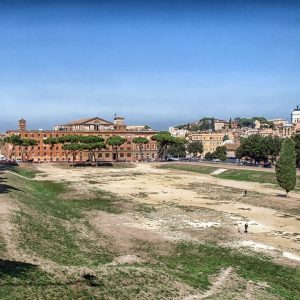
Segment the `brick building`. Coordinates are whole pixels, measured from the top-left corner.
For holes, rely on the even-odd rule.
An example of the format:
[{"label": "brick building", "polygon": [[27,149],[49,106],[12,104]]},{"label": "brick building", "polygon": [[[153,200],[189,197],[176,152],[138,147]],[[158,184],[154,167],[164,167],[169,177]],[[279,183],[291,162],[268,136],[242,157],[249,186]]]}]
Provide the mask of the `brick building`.
[{"label": "brick building", "polygon": [[[51,161],[51,156],[53,162],[61,162],[68,161],[72,158],[66,156],[67,153],[62,149],[62,144],[57,144],[52,147],[42,142],[47,138],[56,138],[68,135],[78,135],[82,136],[93,135],[100,136],[106,139],[111,136],[118,135],[126,139],[126,141],[118,150],[119,161],[135,161],[142,160],[138,146],[132,142],[133,138],[138,137],[145,137],[149,139],[149,143],[143,146],[143,154],[145,159],[157,159],[157,146],[156,142],[151,140],[152,136],[159,132],[147,129],[135,131],[127,129],[127,126],[124,122],[124,118],[120,117],[115,117],[114,122],[110,122],[97,117],[94,118],[90,118],[78,120],[62,125],[56,125],[53,130],[27,130],[26,126],[26,122],[23,118],[19,122],[19,126],[18,130],[11,130],[7,131],[7,136],[18,135],[23,138],[33,139],[37,141],[37,145],[29,148],[29,158],[34,162],[47,162]],[[5,144],[5,155],[9,158],[14,159],[21,159],[22,155],[20,146],[13,147],[11,144]],[[113,151],[111,147],[107,145],[107,149],[100,150],[99,157],[99,161],[112,161],[115,159]],[[80,151],[75,161],[85,161],[89,158],[87,151]]]}]

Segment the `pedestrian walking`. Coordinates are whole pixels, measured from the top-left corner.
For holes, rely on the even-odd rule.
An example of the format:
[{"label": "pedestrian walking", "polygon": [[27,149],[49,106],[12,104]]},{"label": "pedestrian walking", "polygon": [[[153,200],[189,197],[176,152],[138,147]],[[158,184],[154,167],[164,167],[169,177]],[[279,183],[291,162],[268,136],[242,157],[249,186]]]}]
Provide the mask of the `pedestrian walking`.
[{"label": "pedestrian walking", "polygon": [[246,197],[247,195],[247,190],[244,190],[243,196]]},{"label": "pedestrian walking", "polygon": [[244,226],[245,229],[244,232],[245,233],[247,234],[248,232],[248,226],[247,221]]}]

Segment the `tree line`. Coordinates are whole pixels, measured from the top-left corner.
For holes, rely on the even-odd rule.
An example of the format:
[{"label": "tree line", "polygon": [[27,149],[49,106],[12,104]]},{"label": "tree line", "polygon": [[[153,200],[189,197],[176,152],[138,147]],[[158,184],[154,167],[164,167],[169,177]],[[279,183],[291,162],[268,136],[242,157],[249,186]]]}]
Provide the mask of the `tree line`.
[{"label": "tree line", "polygon": [[[53,161],[53,150],[57,144],[61,144],[67,162],[71,156],[73,166],[79,153],[82,151],[88,152],[88,160],[95,163],[98,167],[99,155],[102,149],[107,149],[107,146],[111,146],[115,157],[115,160],[118,161],[119,155],[119,149],[127,140],[122,137],[117,135],[109,137],[105,140],[103,137],[91,135],[86,136],[72,135],[68,135],[60,137],[51,137],[43,140],[43,144],[50,146],[50,160]],[[16,158],[16,147],[19,147],[22,162],[29,162],[29,158],[34,148],[38,143],[38,141],[34,139],[21,138],[19,135],[11,135],[13,136],[3,138],[4,143],[12,144],[12,148],[9,154],[9,159]],[[148,138],[142,137],[133,138],[132,142],[137,145],[140,153],[141,159],[144,160],[143,145],[150,143]]]}]

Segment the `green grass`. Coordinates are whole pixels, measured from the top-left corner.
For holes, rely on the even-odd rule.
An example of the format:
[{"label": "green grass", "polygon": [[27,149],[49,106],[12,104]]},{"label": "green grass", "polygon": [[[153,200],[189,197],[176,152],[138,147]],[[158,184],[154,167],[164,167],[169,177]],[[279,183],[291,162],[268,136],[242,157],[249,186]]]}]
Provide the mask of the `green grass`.
[{"label": "green grass", "polygon": [[[112,257],[112,253],[107,246],[107,238],[93,231],[88,221],[84,218],[84,214],[88,211],[93,210],[100,210],[112,213],[118,213],[120,210],[113,195],[99,191],[95,198],[77,199],[68,199],[64,198],[66,188],[64,184],[47,181],[27,181],[21,178],[14,176],[13,180],[15,187],[20,189],[12,192],[13,198],[18,200],[22,207],[15,215],[14,221],[17,226],[19,234],[19,247],[27,252],[56,262],[63,265],[97,265],[111,261]],[[93,239],[88,238],[85,232],[92,235]]]},{"label": "green grass", "polygon": [[234,267],[238,274],[246,280],[251,280],[255,282],[266,282],[270,285],[269,291],[286,299],[293,300],[300,299],[300,270],[296,268],[282,266],[274,263],[264,256],[252,255],[246,255],[228,248],[210,245],[185,243],[187,244],[179,244],[170,255],[160,256],[160,260],[164,263],[168,271],[173,275],[178,277],[185,282],[195,288],[208,289],[210,285],[209,276],[218,273],[222,268],[226,268],[230,266]]},{"label": "green grass", "polygon": [[18,174],[24,177],[31,178],[35,178],[36,174],[41,173],[41,172],[36,170],[32,168],[21,166],[11,166],[9,169],[9,170]]},{"label": "green grass", "polygon": [[277,184],[276,180],[275,173],[269,172],[250,170],[237,170],[231,169],[233,170],[228,170],[218,175],[215,176],[219,178],[226,179],[240,181],[246,181],[264,183]]},{"label": "green grass", "polygon": [[[218,175],[213,175],[218,178],[239,181],[257,182],[259,183],[276,185],[276,187],[279,187],[277,183],[275,173],[271,172],[251,170],[246,170],[228,169],[228,170]],[[166,164],[158,167],[164,169],[169,169],[186,171],[199,173],[206,174],[210,174],[219,168],[215,167],[193,165],[179,164]],[[300,178],[298,175],[297,180],[297,185],[299,186]],[[295,191],[299,191],[300,187],[295,187]]]},{"label": "green grass", "polygon": [[195,172],[205,174],[209,174],[218,169],[219,168],[207,166],[202,166],[183,164],[175,164],[171,163],[173,164],[165,164],[158,166],[158,168],[163,169],[180,170],[184,171]]},{"label": "green grass", "polygon": [[[266,184],[271,184],[277,186],[275,187],[279,187],[278,183],[277,185],[276,175],[275,173],[269,172],[250,170],[235,170],[231,169],[233,170],[228,170],[220,174],[215,176],[215,177],[224,179],[240,181],[256,182]],[[299,175],[298,177],[297,175],[297,185],[299,186],[300,179]],[[300,190],[298,189],[300,188],[296,186],[295,191],[296,191]]]}]

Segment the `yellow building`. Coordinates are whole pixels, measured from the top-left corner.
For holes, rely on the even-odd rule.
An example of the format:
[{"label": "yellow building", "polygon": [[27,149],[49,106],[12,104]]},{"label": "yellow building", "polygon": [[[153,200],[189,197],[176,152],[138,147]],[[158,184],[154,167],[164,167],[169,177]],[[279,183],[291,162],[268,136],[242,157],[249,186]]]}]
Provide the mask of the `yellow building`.
[{"label": "yellow building", "polygon": [[218,146],[222,146],[223,144],[224,133],[216,133],[210,132],[206,132],[204,133],[196,133],[189,135],[189,139],[193,142],[198,141],[202,143],[203,145],[203,155],[208,152],[214,152]]}]

